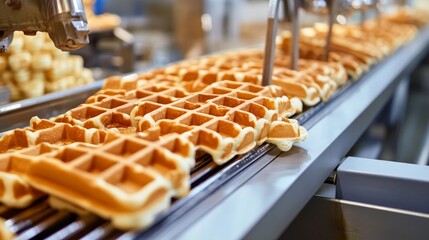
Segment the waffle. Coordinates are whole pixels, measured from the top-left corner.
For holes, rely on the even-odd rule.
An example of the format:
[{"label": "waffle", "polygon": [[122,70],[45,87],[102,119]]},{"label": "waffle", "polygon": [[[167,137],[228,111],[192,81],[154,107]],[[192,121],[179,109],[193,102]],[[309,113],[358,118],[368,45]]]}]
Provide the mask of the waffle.
[{"label": "waffle", "polygon": [[105,135],[104,131],[99,131],[95,129],[87,129],[76,126],[72,126],[68,124],[55,123],[47,120],[40,119],[36,117],[33,117],[30,122],[30,127],[23,129],[17,129],[6,132],[0,139],[0,153],[10,152],[22,149],[42,143],[49,143],[59,145],[64,145],[75,142],[82,142],[96,144],[102,142]]},{"label": "waffle", "polygon": [[78,126],[72,126],[68,124],[52,122],[34,117],[31,121],[30,127],[25,129],[16,129],[5,133],[0,139],[0,155],[0,189],[0,201],[8,206],[17,207],[25,207],[41,196],[42,194],[30,186],[21,176],[26,172],[29,161],[36,156],[49,153],[55,151],[60,146],[76,143],[98,144],[104,141],[105,132],[95,129],[85,129]]},{"label": "waffle", "polygon": [[117,132],[127,134],[136,132],[136,127],[130,115],[130,114],[139,102],[145,101],[154,102],[160,104],[168,104],[188,95],[184,90],[177,88],[173,88],[165,86],[148,86],[150,87],[141,88],[130,92],[120,91],[105,91],[90,97],[87,101],[87,103],[70,110],[64,114],[52,119],[57,122],[67,123],[84,127],[89,129],[94,128]]},{"label": "waffle", "polygon": [[286,119],[296,113],[296,109],[303,109],[299,102],[290,100],[284,96],[280,88],[276,87],[261,87],[253,84],[228,81],[223,81],[214,84],[200,92],[189,94],[180,89],[163,86],[150,86],[132,91],[104,90],[88,99],[86,103],[53,120],[59,122],[64,122],[85,127],[117,132],[142,132],[155,127],[159,127],[162,135],[173,133],[183,134],[199,149],[210,154],[217,164],[223,164],[235,155],[244,153],[265,141],[279,143],[279,136],[272,138],[274,125],[278,128],[282,125],[285,129],[283,139],[286,144],[279,146],[284,151],[289,150],[293,142],[302,140],[306,135],[305,130],[295,122]]},{"label": "waffle", "polygon": [[31,158],[28,169],[24,177],[34,187],[112,221],[114,226],[121,229],[128,229],[141,228],[150,224],[156,215],[168,208],[172,196],[185,194],[189,188],[189,172],[194,160],[194,151],[191,143],[178,135],[170,135],[156,141],[146,140],[146,136],[138,134],[128,135],[119,135],[108,133],[105,144],[91,149],[73,144],[61,147],[54,155],[43,155]]},{"label": "waffle", "polygon": [[22,177],[28,169],[31,156],[32,157],[51,152],[57,148],[47,143],[43,143],[38,145],[10,153],[0,155],[0,201],[4,204],[8,206],[20,208],[27,206],[37,199],[43,194],[29,185]]},{"label": "waffle", "polygon": [[[29,165],[33,158],[36,158],[41,155],[47,155],[54,156],[63,145],[56,145],[42,142],[36,145],[27,147],[19,150],[10,151],[0,155],[0,186],[2,186],[0,192],[0,202],[8,206],[18,208],[26,207],[44,194],[34,188],[22,177],[28,170]],[[70,143],[70,145],[75,145],[77,144],[83,147],[91,148],[95,148],[96,145],[75,142],[77,143]]]},{"label": "waffle", "polygon": [[[0,155],[0,180],[2,188],[0,192],[0,201],[8,206],[17,207],[25,207],[44,194],[40,190],[53,194],[107,218],[112,218],[115,225],[120,228],[137,228],[145,226],[150,223],[156,214],[168,207],[171,196],[185,196],[189,190],[189,173],[195,162],[193,145],[183,137],[171,134],[159,139],[159,129],[152,129],[136,135],[121,135],[110,133],[104,136],[103,143],[98,145],[74,142],[65,145],[63,141],[51,141],[56,144],[42,143]],[[112,170],[104,175],[104,180],[115,186],[122,184],[119,188],[126,192],[117,196],[118,190],[104,183],[92,187],[94,181],[100,182],[102,180],[86,181],[91,177],[96,178],[104,169],[111,168],[114,164],[116,170]],[[32,130],[36,131],[51,126],[70,126],[69,124],[33,119]],[[60,131],[52,131],[50,136],[54,140],[65,133]],[[111,202],[120,202],[115,206],[119,209],[107,211]],[[141,184],[141,189],[137,189],[134,194],[130,189],[133,185]],[[136,201],[133,209],[124,210],[124,206],[128,205]],[[122,218],[131,219],[136,219],[137,222],[125,223]],[[86,195],[75,202],[74,197],[80,194]],[[134,200],[124,200],[129,198],[126,194],[133,194]],[[141,176],[147,179],[142,181],[133,178]],[[127,183],[128,178],[132,178],[137,182]],[[69,128],[75,130],[82,127],[75,126]],[[105,197],[101,200],[95,196],[99,195]],[[149,179],[155,183],[149,184]],[[86,175],[81,173],[87,171]]]},{"label": "waffle", "polygon": [[5,222],[6,221],[2,218],[0,218],[0,239],[7,240],[15,239],[15,237],[13,233],[10,230]]}]

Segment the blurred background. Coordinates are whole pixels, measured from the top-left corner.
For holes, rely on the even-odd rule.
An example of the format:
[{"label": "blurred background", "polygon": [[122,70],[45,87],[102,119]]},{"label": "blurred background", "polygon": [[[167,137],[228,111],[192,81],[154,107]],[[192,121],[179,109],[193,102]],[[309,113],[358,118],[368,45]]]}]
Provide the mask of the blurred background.
[{"label": "blurred background", "polygon": [[[89,24],[96,25],[92,30],[90,45],[74,53],[84,57],[85,66],[93,69],[95,79],[99,79],[109,75],[136,71],[140,72],[186,58],[194,58],[202,55],[233,48],[256,46],[262,46],[265,35],[265,30],[268,7],[268,0],[124,0],[120,1],[110,0],[86,0],[87,13],[93,10],[93,17],[89,17]],[[311,14],[301,13],[301,25],[303,26],[314,23],[314,21],[327,21]],[[426,0],[413,0],[408,2],[420,8],[429,7]],[[349,16],[347,20],[353,22],[359,19],[355,16]],[[109,25],[109,21],[113,28],[102,28],[103,23]],[[287,23],[283,22],[279,28],[288,29]],[[108,19],[112,14],[119,17],[116,19]],[[382,11],[389,11],[388,4]],[[384,0],[389,3],[397,2],[392,0]]]}]

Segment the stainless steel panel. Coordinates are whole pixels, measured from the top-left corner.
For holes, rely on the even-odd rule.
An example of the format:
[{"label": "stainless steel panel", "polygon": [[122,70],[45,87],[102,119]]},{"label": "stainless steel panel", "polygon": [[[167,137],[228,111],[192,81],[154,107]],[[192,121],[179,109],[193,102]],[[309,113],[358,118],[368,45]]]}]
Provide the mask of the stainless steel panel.
[{"label": "stainless steel panel", "polygon": [[429,214],[429,166],[424,166],[397,162],[351,157],[349,157],[337,168],[337,198],[378,205],[420,212]]},{"label": "stainless steel panel", "polygon": [[359,203],[348,201],[315,197],[311,199],[303,210],[289,227],[283,234],[280,239],[340,239],[359,240],[363,239],[368,240],[374,239],[378,240],[391,239],[411,239],[415,240],[422,239],[426,239],[429,235],[429,215],[373,205]]}]

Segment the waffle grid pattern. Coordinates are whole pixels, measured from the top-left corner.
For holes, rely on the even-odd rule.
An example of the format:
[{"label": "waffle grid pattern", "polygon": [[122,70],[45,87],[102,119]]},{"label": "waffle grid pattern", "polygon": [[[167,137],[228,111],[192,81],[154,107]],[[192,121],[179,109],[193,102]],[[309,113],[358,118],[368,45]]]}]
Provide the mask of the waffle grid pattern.
[{"label": "waffle grid pattern", "polygon": [[[184,62],[136,76],[133,78],[111,78],[106,81],[104,89],[123,89],[128,91],[144,85],[153,82],[174,86],[180,86],[188,91],[193,92],[200,91],[215,82],[226,80],[251,83],[260,85],[262,80],[262,63],[263,53],[259,50],[247,50],[222,55],[214,56],[200,60]],[[287,56],[279,55],[276,58],[273,76],[273,84],[282,87],[284,93],[291,98],[296,97],[302,100],[307,106],[313,106],[322,100],[325,101],[329,99],[337,88],[347,80],[347,75],[345,70],[340,64],[319,62],[308,60],[300,60],[300,71],[294,71],[289,69],[289,63],[285,60]]]},{"label": "waffle grid pattern", "polygon": [[[223,164],[237,154],[242,154],[265,141],[278,143],[281,138],[286,142],[279,147],[286,152],[291,146],[292,142],[297,141],[301,138],[301,131],[305,135],[304,130],[295,121],[286,119],[296,113],[295,104],[300,108],[299,103],[294,103],[286,97],[273,97],[281,95],[281,89],[273,87],[262,87],[251,84],[228,81],[223,81],[214,84],[199,93],[187,94],[178,88],[151,86],[128,92],[114,91],[113,96],[104,90],[88,99],[87,103],[53,119],[54,121],[67,123],[84,127],[119,132],[141,132],[154,127],[159,127],[162,135],[173,133],[183,134],[200,149],[210,154],[216,163]],[[274,127],[278,129],[283,127],[284,136],[272,137]],[[289,143],[286,139],[290,139]]]},{"label": "waffle grid pattern", "polygon": [[0,138],[0,144],[3,154],[0,155],[0,178],[5,190],[0,192],[0,201],[10,206],[24,207],[46,193],[53,197],[64,200],[72,205],[111,220],[114,226],[123,229],[133,229],[148,226],[159,213],[168,209],[172,197],[184,197],[190,190],[190,172],[195,163],[195,155],[198,150],[210,154],[217,164],[224,164],[236,155],[245,153],[264,142],[274,143],[282,150],[289,150],[293,143],[305,139],[307,135],[305,130],[295,121],[287,118],[296,113],[296,104],[282,94],[281,88],[275,87],[263,87],[243,82],[223,81],[213,84],[199,93],[188,93],[178,87],[158,86],[150,85],[133,91],[115,90],[104,90],[88,99],[86,103],[50,120],[33,118],[29,128],[10,131]]}]

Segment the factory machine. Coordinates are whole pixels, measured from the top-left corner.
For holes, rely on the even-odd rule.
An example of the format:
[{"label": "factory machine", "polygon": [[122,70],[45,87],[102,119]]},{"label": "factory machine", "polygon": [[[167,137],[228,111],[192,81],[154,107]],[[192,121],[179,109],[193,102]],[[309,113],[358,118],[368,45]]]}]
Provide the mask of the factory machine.
[{"label": "factory machine", "polygon": [[56,47],[62,50],[69,51],[77,49],[87,44],[89,31],[82,1],[77,0],[51,1],[12,0],[5,0],[0,4],[4,5],[0,9],[0,48],[2,52],[6,51],[12,40],[14,31],[21,31],[28,35],[34,35],[37,31],[48,32],[51,39],[54,43]]},{"label": "factory machine", "polygon": [[[27,209],[19,210],[1,207],[1,214],[5,219],[5,224],[16,233],[19,239],[42,238],[54,239],[71,238],[97,239],[102,238],[132,239],[136,237],[155,239],[236,239],[240,238],[261,239],[287,238],[298,239],[344,239],[425,239],[429,234],[429,179],[428,156],[429,140],[422,145],[420,161],[416,164],[408,164],[392,161],[376,160],[377,154],[361,155],[357,145],[378,116],[390,105],[389,118],[397,121],[403,112],[405,93],[411,75],[429,54],[429,27],[422,27],[414,40],[377,64],[357,82],[350,80],[328,101],[307,109],[295,118],[308,130],[309,140],[298,144],[288,152],[282,152],[271,144],[265,144],[219,167],[208,159],[199,159],[191,174],[191,190],[188,196],[174,201],[170,210],[158,217],[153,226],[143,231],[125,232],[113,228],[111,224],[93,215],[79,216],[69,212],[51,209],[44,198]],[[5,0],[6,7],[0,8],[0,27],[3,31],[2,48],[6,49],[14,29],[30,34],[35,31],[48,31],[57,47],[67,50],[73,49],[86,43],[87,33],[84,12],[79,1],[21,1]],[[83,102],[102,86],[100,81],[86,86],[29,100],[8,104],[0,107],[1,132],[26,125],[31,116],[49,117],[61,113]],[[369,143],[366,150],[377,145]],[[27,20],[35,24],[29,26]]]}]

